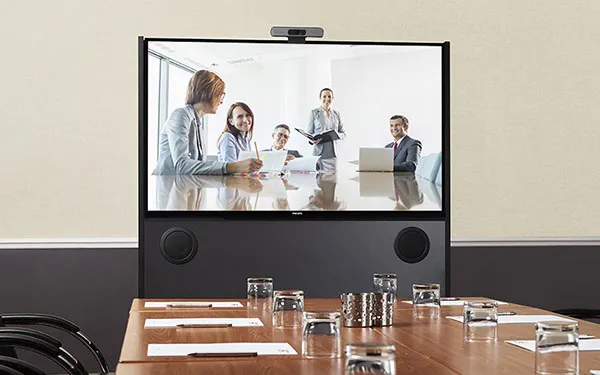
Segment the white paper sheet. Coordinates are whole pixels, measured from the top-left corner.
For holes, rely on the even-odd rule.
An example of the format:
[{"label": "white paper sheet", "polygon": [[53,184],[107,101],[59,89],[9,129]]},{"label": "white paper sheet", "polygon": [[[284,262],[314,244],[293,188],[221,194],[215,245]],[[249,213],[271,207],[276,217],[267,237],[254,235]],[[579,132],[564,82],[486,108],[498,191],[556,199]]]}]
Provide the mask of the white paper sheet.
[{"label": "white paper sheet", "polygon": [[293,171],[312,172],[316,172],[316,164],[319,157],[317,156],[303,156],[305,157],[296,158],[288,162],[288,164],[283,167],[283,171]]},{"label": "white paper sheet", "polygon": [[[535,323],[543,321],[573,321],[573,320],[551,315],[514,315],[510,316],[498,316],[498,324],[512,324],[531,323]],[[463,316],[447,316],[447,318],[463,323]]]},{"label": "white paper sheet", "polygon": [[212,308],[241,308],[245,306],[239,302],[213,302],[209,301],[197,302],[180,302],[174,301],[168,302],[145,302],[144,307],[147,308],[166,308],[168,304],[181,307],[205,307],[209,304],[212,305]]},{"label": "white paper sheet", "polygon": [[[463,306],[466,301],[467,300],[442,300],[441,302],[441,306]],[[508,304],[506,302],[496,301],[499,305],[504,305]],[[409,300],[407,301],[403,301],[401,302],[411,304],[414,302]]]},{"label": "white paper sheet", "polygon": [[600,375],[600,370],[590,370],[590,373],[593,375]]},{"label": "white paper sheet", "polygon": [[[260,159],[263,161],[263,166],[258,172],[280,172],[284,165],[287,154],[287,152],[283,151],[260,151],[259,154]],[[256,152],[252,151],[241,151],[238,156],[239,161],[251,158],[256,158]]]},{"label": "white paper sheet", "polygon": [[[600,339],[591,339],[587,340],[579,340],[579,351],[600,351]],[[525,349],[534,352],[535,350],[535,340],[508,340],[505,342]]]},{"label": "white paper sheet", "polygon": [[169,319],[147,319],[146,318],[144,328],[171,327],[175,327],[180,324],[231,324],[235,327],[264,326],[260,319],[256,318],[171,318]]},{"label": "white paper sheet", "polygon": [[149,344],[147,354],[149,357],[158,356],[185,356],[191,353],[228,353],[255,352],[259,355],[297,355],[297,352],[287,343],[206,343],[204,344]]}]

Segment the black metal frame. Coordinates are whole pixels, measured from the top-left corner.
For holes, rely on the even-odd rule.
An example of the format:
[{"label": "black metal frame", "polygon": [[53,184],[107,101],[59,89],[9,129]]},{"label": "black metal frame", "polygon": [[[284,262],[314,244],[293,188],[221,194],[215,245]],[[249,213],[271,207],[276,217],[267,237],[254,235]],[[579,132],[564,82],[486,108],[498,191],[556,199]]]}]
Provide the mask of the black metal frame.
[{"label": "black metal frame", "polygon": [[442,60],[442,206],[441,211],[423,212],[397,212],[381,211],[363,212],[355,211],[333,212],[322,211],[308,212],[302,211],[298,212],[292,211],[285,212],[267,211],[240,212],[234,211],[196,211],[192,212],[148,211],[147,138],[147,117],[148,99],[147,84],[148,62],[148,42],[160,41],[165,42],[174,42],[178,41],[193,42],[286,44],[290,42],[279,40],[214,39],[178,38],[147,38],[139,35],[138,40],[138,128],[139,132],[138,136],[139,166],[138,170],[139,250],[138,261],[139,265],[138,280],[139,296],[143,296],[144,274],[144,223],[146,219],[165,218],[194,221],[219,220],[271,220],[275,221],[288,220],[292,222],[299,220],[333,220],[356,221],[378,220],[407,221],[445,221],[446,228],[445,243],[446,275],[445,295],[451,295],[450,258],[450,121],[451,117],[450,106],[450,41],[440,43],[402,42],[333,41],[303,41],[307,44],[334,45],[379,45],[402,46],[441,46]]}]

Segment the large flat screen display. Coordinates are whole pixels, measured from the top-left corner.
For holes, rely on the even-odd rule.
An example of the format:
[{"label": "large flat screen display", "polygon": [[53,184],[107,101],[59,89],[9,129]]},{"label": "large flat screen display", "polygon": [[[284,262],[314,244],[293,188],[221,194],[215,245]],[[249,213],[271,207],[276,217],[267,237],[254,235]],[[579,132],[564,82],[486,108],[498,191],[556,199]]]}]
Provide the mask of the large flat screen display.
[{"label": "large flat screen display", "polygon": [[289,43],[285,41],[146,39],[142,53],[145,68],[141,79],[144,101],[142,121],[145,187],[147,193],[144,212],[148,216],[224,216],[249,218],[247,211],[284,218],[347,218],[367,216],[393,218],[444,217],[444,140],[447,117],[445,109],[448,67],[444,63],[444,44],[329,42]]}]

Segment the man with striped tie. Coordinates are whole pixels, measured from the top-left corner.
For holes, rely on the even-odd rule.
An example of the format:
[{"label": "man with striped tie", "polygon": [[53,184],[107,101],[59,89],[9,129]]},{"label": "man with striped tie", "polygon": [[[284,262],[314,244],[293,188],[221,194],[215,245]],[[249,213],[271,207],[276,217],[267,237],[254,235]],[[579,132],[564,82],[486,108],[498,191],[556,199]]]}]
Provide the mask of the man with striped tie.
[{"label": "man with striped tie", "polygon": [[399,115],[395,115],[390,118],[390,132],[395,141],[388,144],[384,147],[394,149],[394,172],[415,172],[421,152],[422,146],[420,141],[412,138],[407,134],[409,125],[409,121],[405,116]]}]

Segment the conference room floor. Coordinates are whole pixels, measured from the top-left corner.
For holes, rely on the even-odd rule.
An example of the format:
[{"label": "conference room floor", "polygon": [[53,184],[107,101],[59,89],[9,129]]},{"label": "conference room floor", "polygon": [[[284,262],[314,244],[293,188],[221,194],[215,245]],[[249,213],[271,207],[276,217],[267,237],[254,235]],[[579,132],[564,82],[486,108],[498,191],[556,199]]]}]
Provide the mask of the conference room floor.
[{"label": "conference room floor", "polygon": [[357,166],[348,163],[344,167],[340,167],[335,174],[289,172],[281,176],[268,177],[183,175],[171,176],[148,176],[148,210],[186,210],[190,211],[205,210],[287,210],[295,211],[308,210],[339,210],[430,211],[441,210],[441,187],[417,177],[412,173],[386,172],[357,172]]},{"label": "conference room floor", "polygon": [[[287,374],[344,374],[344,358],[334,359],[311,359],[298,355],[261,356],[251,358],[205,358],[191,359],[185,356],[161,357],[148,356],[148,343],[214,343],[237,342],[287,342],[300,354],[302,345],[301,329],[277,329],[272,326],[270,311],[256,310],[248,308],[213,308],[209,309],[183,308],[145,308],[145,302],[166,300],[134,300],[132,307],[116,375],[163,374]],[[441,307],[439,316],[423,318],[414,313],[412,305],[399,300],[395,304],[393,326],[366,328],[341,328],[342,346],[349,343],[393,343],[396,348],[396,374],[450,375],[455,374],[517,375],[534,373],[535,353],[507,343],[504,340],[532,340],[536,336],[533,324],[499,324],[498,329],[498,341],[490,343],[483,342],[471,343],[464,341],[462,324],[445,317],[462,315],[462,306]],[[184,318],[190,317],[221,318],[237,318],[258,317],[265,325],[260,327],[241,327],[205,329],[163,328],[145,328],[145,319]],[[589,374],[591,369],[600,369],[600,351],[580,351],[580,374]],[[339,299],[306,299],[305,311],[326,310],[340,310],[341,306]],[[504,304],[499,306],[499,311],[511,311],[519,314],[538,315],[551,314],[547,311],[516,304]],[[579,333],[600,337],[600,325],[579,320]],[[200,300],[168,300],[173,302],[204,301]],[[226,301],[239,301],[245,306],[245,300],[221,300]]]}]

